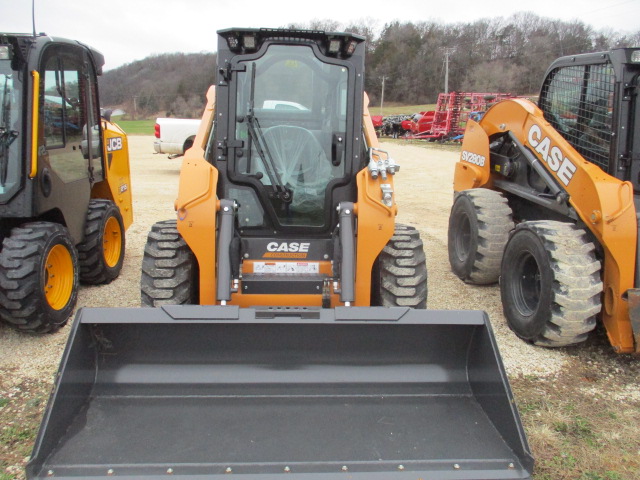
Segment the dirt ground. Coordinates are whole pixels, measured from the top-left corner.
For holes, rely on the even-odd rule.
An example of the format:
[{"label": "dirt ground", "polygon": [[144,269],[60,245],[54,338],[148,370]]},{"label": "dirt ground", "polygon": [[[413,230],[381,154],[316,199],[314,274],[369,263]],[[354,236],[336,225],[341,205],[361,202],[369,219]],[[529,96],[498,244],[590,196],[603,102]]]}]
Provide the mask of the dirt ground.
[{"label": "dirt ground", "polygon": [[[530,346],[517,339],[505,325],[498,286],[483,287],[464,285],[450,271],[446,246],[448,216],[452,201],[452,179],[459,148],[394,141],[382,143],[402,167],[395,180],[400,222],[414,225],[420,232],[425,245],[429,275],[429,309],[482,309],[489,315],[537,463],[535,479],[623,480],[640,478],[640,414],[640,359],[613,354],[602,332],[596,332],[586,344],[579,347],[549,350]],[[37,336],[19,334],[0,324],[0,480],[24,477],[22,470],[30,452],[56,369],[70,329],[69,325],[53,335]],[[172,217],[181,160],[153,154],[153,137],[132,135],[129,139],[135,221],[127,233],[127,253],[121,277],[108,286],[84,287],[80,290],[78,307],[139,306],[139,288],[141,261],[147,233],[154,222]]]}]

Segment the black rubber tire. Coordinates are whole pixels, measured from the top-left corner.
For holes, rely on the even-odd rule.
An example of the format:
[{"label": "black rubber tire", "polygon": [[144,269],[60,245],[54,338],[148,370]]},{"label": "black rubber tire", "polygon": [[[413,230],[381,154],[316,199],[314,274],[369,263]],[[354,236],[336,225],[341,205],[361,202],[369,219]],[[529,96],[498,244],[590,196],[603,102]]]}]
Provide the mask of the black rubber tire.
[{"label": "black rubber tire", "polygon": [[148,235],[142,262],[141,291],[141,305],[154,307],[163,305],[188,304],[199,304],[198,271],[196,258],[177,230],[176,220],[168,220],[155,223]]},{"label": "black rubber tire", "polygon": [[[84,283],[96,285],[109,283],[119,276],[122,268],[125,254],[125,233],[123,221],[120,211],[112,201],[104,199],[91,199],[88,209],[83,241],[77,246],[80,269],[80,280]],[[105,235],[112,240],[119,243],[120,249],[115,263],[106,259],[104,246]],[[111,219],[116,220],[120,228],[111,236],[107,230],[107,224]]]},{"label": "black rubber tire", "polygon": [[449,259],[452,271],[462,280],[467,283],[480,285],[496,283],[499,277],[503,251],[509,237],[509,233],[514,227],[511,209],[502,193],[482,188],[461,191],[457,196],[452,207],[449,219],[448,236],[448,247]]},{"label": "black rubber tire", "polygon": [[596,316],[601,310],[602,283],[600,277],[600,263],[595,256],[595,249],[584,231],[572,224],[553,221],[533,221],[520,223],[511,235],[503,257],[500,285],[504,314],[511,329],[521,338],[534,344],[550,347],[560,347],[583,342],[596,325]]},{"label": "black rubber tire", "polygon": [[[17,330],[35,333],[48,333],[55,332],[66,324],[76,305],[78,289],[78,256],[68,231],[65,227],[59,224],[47,222],[31,222],[12,229],[9,236],[5,237],[0,254],[0,319]],[[60,300],[64,302],[58,309],[51,306],[45,294],[45,290],[50,278],[46,262],[52,249],[58,246],[63,247],[69,255],[72,269],[63,281],[70,282],[70,292]],[[54,282],[61,280],[60,276]]]},{"label": "black rubber tire", "polygon": [[381,306],[402,306],[422,309],[426,309],[427,299],[427,275],[426,258],[423,243],[418,232],[414,227],[397,224],[393,235],[378,257],[374,266],[372,280],[372,305]]}]

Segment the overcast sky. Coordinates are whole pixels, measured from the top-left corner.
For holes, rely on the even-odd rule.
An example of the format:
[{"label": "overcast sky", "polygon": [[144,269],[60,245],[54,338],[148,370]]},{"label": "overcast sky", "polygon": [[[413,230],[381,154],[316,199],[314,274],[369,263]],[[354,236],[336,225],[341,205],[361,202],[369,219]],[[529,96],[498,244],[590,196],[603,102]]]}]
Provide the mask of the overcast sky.
[{"label": "overcast sky", "polygon": [[[365,21],[380,30],[385,23],[395,20],[416,22],[433,20],[444,23],[467,22],[483,18],[507,17],[516,12],[529,11],[545,17],[568,21],[578,19],[598,30],[607,29],[617,32],[632,33],[640,30],[640,0],[535,0],[523,2],[511,0],[372,0],[368,2],[349,0],[154,0],[35,0],[36,30],[51,35],[75,39],[91,45],[102,52],[106,59],[106,70],[158,53],[215,51],[216,30],[231,27],[281,27],[290,23],[301,23],[316,19],[334,19],[342,23],[353,21]],[[31,0],[0,0],[0,32],[32,32]]]}]

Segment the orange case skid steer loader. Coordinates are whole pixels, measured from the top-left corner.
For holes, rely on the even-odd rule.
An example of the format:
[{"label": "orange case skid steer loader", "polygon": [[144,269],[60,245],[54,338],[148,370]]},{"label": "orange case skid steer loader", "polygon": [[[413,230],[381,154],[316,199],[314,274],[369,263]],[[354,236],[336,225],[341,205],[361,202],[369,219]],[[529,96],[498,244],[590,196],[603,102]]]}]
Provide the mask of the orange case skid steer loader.
[{"label": "orange case skid steer loader", "polygon": [[122,476],[129,478],[203,477],[328,479],[332,478],[515,479],[530,478],[533,462],[486,315],[482,312],[426,311],[426,261],[416,229],[394,226],[393,173],[398,167],[378,149],[363,94],[363,39],[355,35],[314,31],[234,29],[219,32],[217,90],[210,89],[201,127],[193,147],[186,153],[182,168],[176,221],[159,223],[150,232],[143,265],[142,302],[153,309],[84,309],[77,317],[27,473],[29,479]]},{"label": "orange case skid steer loader", "polygon": [[638,94],[640,71],[640,49],[617,49],[612,51],[559,58],[553,63],[545,76],[538,107],[527,100],[506,100],[492,107],[478,123],[472,122],[467,127],[460,161],[456,166],[454,188],[456,195],[449,222],[449,256],[453,271],[466,282],[482,284],[496,282],[499,278],[505,317],[515,334],[528,341],[543,346],[563,346],[582,342],[595,327],[597,317],[602,320],[611,344],[617,353],[640,353],[640,288],[637,214],[640,188],[640,148]]}]

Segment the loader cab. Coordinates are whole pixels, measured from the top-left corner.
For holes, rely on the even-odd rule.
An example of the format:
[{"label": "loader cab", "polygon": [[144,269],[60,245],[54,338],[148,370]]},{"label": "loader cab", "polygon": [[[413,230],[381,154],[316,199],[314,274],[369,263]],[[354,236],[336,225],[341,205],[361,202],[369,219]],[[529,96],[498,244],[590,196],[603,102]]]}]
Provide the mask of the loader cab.
[{"label": "loader cab", "polygon": [[637,98],[640,85],[640,48],[624,48],[609,51],[563,57],[557,60],[549,67],[542,86],[539,103],[547,121],[586,159],[614,177],[633,182],[636,194],[640,193],[640,162],[637,157],[640,146],[640,139],[634,134],[640,121],[640,111]]},{"label": "loader cab", "polygon": [[355,201],[354,174],[364,167],[361,111],[363,84],[363,38],[350,34],[329,34],[324,32],[284,30],[243,30],[232,29],[219,32],[217,106],[220,118],[228,119],[225,124],[217,123],[215,137],[217,149],[215,163],[220,172],[219,190],[224,198],[234,199],[238,206],[238,222],[244,236],[273,235],[273,231],[295,234],[329,235],[337,222],[336,207],[340,201]]},{"label": "loader cab", "polygon": [[104,179],[103,157],[97,85],[97,77],[104,62],[100,53],[75,41],[41,35],[37,36],[8,34],[0,37],[0,216],[3,220],[4,235],[12,227],[29,218],[52,221],[66,225],[76,243],[82,239],[85,215],[91,196],[92,186]]}]

